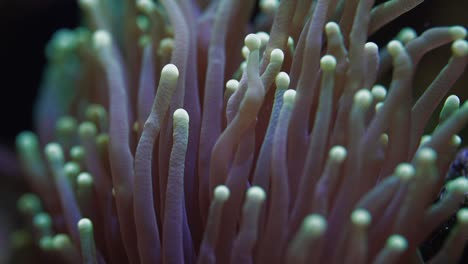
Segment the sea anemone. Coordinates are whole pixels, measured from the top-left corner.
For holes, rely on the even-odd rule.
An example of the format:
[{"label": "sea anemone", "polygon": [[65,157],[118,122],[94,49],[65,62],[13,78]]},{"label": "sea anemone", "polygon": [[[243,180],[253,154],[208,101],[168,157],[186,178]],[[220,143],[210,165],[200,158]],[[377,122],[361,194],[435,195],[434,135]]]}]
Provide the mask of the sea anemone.
[{"label": "sea anemone", "polygon": [[[191,1],[187,0],[136,1],[80,0],[84,27],[56,32],[47,50],[49,62],[35,112],[37,132],[23,131],[17,138],[17,154],[32,191],[18,200],[18,207],[30,225],[34,240],[47,258],[76,263],[179,263],[422,263],[418,247],[439,225],[456,213],[456,224],[440,250],[429,260],[433,263],[455,263],[461,255],[468,232],[468,209],[460,208],[468,191],[468,179],[451,174],[445,178],[462,139],[457,135],[468,121],[468,103],[461,104],[457,95],[446,96],[453,84],[464,72],[468,57],[465,26],[432,27],[419,35],[407,27],[384,47],[368,41],[368,37],[393,20],[420,4],[424,0],[391,0],[378,4],[371,0],[262,0],[258,14],[252,18],[256,0]],[[451,45],[452,57],[421,95],[413,90],[413,77],[424,54],[444,45]],[[427,125],[437,107],[445,98],[436,126]]]}]

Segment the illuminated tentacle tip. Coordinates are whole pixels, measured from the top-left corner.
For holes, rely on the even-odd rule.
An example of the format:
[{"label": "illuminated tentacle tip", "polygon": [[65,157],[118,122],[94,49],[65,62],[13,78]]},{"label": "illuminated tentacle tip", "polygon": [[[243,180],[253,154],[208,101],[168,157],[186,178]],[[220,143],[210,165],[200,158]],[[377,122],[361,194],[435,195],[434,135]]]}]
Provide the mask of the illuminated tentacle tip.
[{"label": "illuminated tentacle tip", "polygon": [[337,145],[332,147],[329,152],[329,159],[339,163],[343,162],[346,159],[347,155],[347,151],[345,147]]},{"label": "illuminated tentacle tip", "polygon": [[17,203],[17,207],[20,212],[26,214],[35,214],[42,210],[42,207],[41,202],[37,195],[30,193],[26,193],[20,197]]},{"label": "illuminated tentacle tip", "polygon": [[84,264],[85,263],[97,263],[96,252],[96,248],[94,239],[93,228],[93,224],[90,219],[84,218],[82,218],[82,219],[78,221],[77,226],[79,231],[80,237],[81,250]]},{"label": "illuminated tentacle tip", "polygon": [[174,39],[172,38],[164,38],[160,41],[158,51],[158,55],[170,55],[174,47]]},{"label": "illuminated tentacle tip", "polygon": [[379,52],[379,48],[377,44],[373,42],[367,42],[364,47],[366,51],[371,53],[375,53],[375,54]]},{"label": "illuminated tentacle tip", "polygon": [[270,61],[273,63],[282,63],[284,59],[284,54],[282,50],[280,49],[273,49],[270,56]]},{"label": "illuminated tentacle tip", "polygon": [[53,249],[53,238],[49,236],[42,236],[39,241],[39,245],[40,249],[44,250],[45,251],[49,251]]},{"label": "illuminated tentacle tip", "polygon": [[294,39],[290,36],[288,38],[288,42],[287,43],[289,47],[294,47],[295,41],[294,43]]},{"label": "illuminated tentacle tip", "polygon": [[354,225],[362,227],[365,227],[370,225],[372,218],[370,214],[367,210],[363,209],[357,209],[353,211],[351,215],[351,221]]},{"label": "illuminated tentacle tip", "polygon": [[95,124],[91,122],[87,121],[84,122],[80,124],[78,129],[80,136],[85,137],[91,137],[96,135],[97,133],[97,129]]},{"label": "illuminated tentacle tip", "polygon": [[108,31],[104,30],[98,30],[93,33],[93,37],[92,38],[94,47],[99,50],[108,48],[112,43],[112,37],[110,33]]},{"label": "illuminated tentacle tip", "polygon": [[325,26],[325,31],[327,35],[338,34],[340,33],[340,29],[339,25],[335,22],[328,22]]},{"label": "illuminated tentacle tip", "polygon": [[74,177],[78,175],[80,173],[81,169],[80,165],[78,163],[71,161],[66,163],[65,163],[64,167],[64,171],[65,175],[69,176],[70,177]]},{"label": "illuminated tentacle tip", "polygon": [[77,184],[80,186],[92,186],[94,181],[92,175],[90,173],[86,172],[81,172],[77,177]]},{"label": "illuminated tentacle tip", "polygon": [[[150,21],[147,17],[143,15],[139,15],[136,20],[136,24],[138,28],[141,32],[147,32],[150,28]],[[150,43],[150,37],[147,35],[141,35],[139,39],[139,44],[142,48],[143,47]],[[144,11],[142,10],[142,12],[146,12]]]},{"label": "illuminated tentacle tip", "polygon": [[294,104],[296,97],[296,91],[291,89],[289,89],[283,94],[283,98],[284,104],[290,105]]},{"label": "illuminated tentacle tip", "polygon": [[247,191],[247,200],[251,201],[262,202],[266,199],[266,192],[261,187],[257,186],[251,186]]},{"label": "illuminated tentacle tip", "polygon": [[72,243],[69,236],[65,234],[61,233],[56,235],[52,238],[52,247],[56,250],[60,250],[72,246]]},{"label": "illuminated tentacle tip", "polygon": [[62,150],[61,146],[57,143],[51,142],[53,143],[48,143],[45,147],[45,153],[47,158],[52,161],[59,161],[63,162],[64,160],[63,150]]},{"label": "illuminated tentacle tip", "polygon": [[49,228],[52,226],[52,220],[49,214],[45,213],[46,212],[42,212],[37,214],[36,214],[33,219],[33,224],[36,228],[40,229],[44,229]]},{"label": "illuminated tentacle tip", "polygon": [[268,33],[261,31],[259,32],[256,33],[256,34],[260,39],[261,43],[261,47],[265,47],[268,42],[270,37]]},{"label": "illuminated tentacle tip", "polygon": [[354,96],[354,103],[358,106],[363,109],[367,109],[371,104],[373,99],[372,93],[369,90],[365,89],[359,89]]},{"label": "illuminated tentacle tip", "polygon": [[337,62],[336,61],[335,57],[331,55],[326,55],[321,58],[320,63],[321,68],[323,71],[330,72],[335,70]]},{"label": "illuminated tentacle tip", "polygon": [[90,219],[87,218],[83,218],[79,220],[77,224],[78,230],[81,232],[87,232],[85,233],[93,232],[93,225]]},{"label": "illuminated tentacle tip", "polygon": [[93,8],[97,6],[97,0],[79,0],[78,2],[79,6],[83,9],[88,9]]},{"label": "illuminated tentacle tip", "polygon": [[406,250],[408,246],[408,243],[406,239],[402,236],[397,234],[393,234],[387,239],[386,243],[386,247],[393,251],[400,252],[402,252]]},{"label": "illuminated tentacle tip", "polygon": [[226,90],[232,93],[236,91],[238,89],[239,85],[239,81],[235,80],[236,79],[232,79],[226,82]]},{"label": "illuminated tentacle tip", "polygon": [[421,164],[430,164],[435,162],[437,158],[437,153],[432,149],[427,147],[423,147],[417,152],[416,157],[417,162]]},{"label": "illuminated tentacle tip", "polygon": [[384,100],[386,98],[387,92],[386,88],[382,85],[374,85],[371,90],[372,95],[376,101],[380,102]]},{"label": "illuminated tentacle tip", "polygon": [[100,150],[104,150],[109,144],[109,135],[107,134],[99,134],[96,139],[96,143],[98,147]]},{"label": "illuminated tentacle tip", "polygon": [[450,141],[450,145],[454,147],[458,147],[460,146],[462,142],[462,138],[461,137],[457,135],[453,135]]},{"label": "illuminated tentacle tip", "polygon": [[86,117],[86,118],[91,119],[91,120],[96,119],[107,114],[105,109],[102,105],[98,104],[92,104],[88,106],[85,113]]},{"label": "illuminated tentacle tip", "polygon": [[16,138],[16,146],[20,149],[26,150],[34,148],[38,148],[39,143],[38,142],[37,136],[32,132],[28,131],[22,131]]},{"label": "illuminated tentacle tip", "polygon": [[419,146],[422,146],[430,142],[432,138],[432,136],[428,135],[424,135],[420,138],[420,142]]},{"label": "illuminated tentacle tip", "polygon": [[380,102],[376,103],[375,107],[375,111],[376,113],[379,112],[382,107],[383,107],[384,103],[385,102]]},{"label": "illuminated tentacle tip", "polygon": [[137,0],[137,8],[140,10],[145,13],[149,13],[153,12],[156,8],[156,5],[152,2],[154,1],[148,0]]},{"label": "illuminated tentacle tip", "polygon": [[317,237],[323,235],[327,228],[327,223],[326,219],[322,216],[318,214],[311,214],[307,216],[303,219],[301,230],[305,235],[312,237]]},{"label": "illuminated tentacle tip", "polygon": [[270,14],[274,13],[277,9],[279,5],[279,1],[277,0],[261,0],[259,5],[262,12],[269,14]]},{"label": "illuminated tentacle tip", "polygon": [[188,127],[189,119],[189,115],[185,109],[180,108],[176,110],[175,111],[173,115],[174,122],[174,126]]},{"label": "illuminated tentacle tip", "polygon": [[467,55],[468,53],[468,41],[467,41],[463,39],[460,39],[453,42],[451,49],[454,57],[463,57]]},{"label": "illuminated tentacle tip", "polygon": [[245,45],[249,50],[251,52],[260,48],[261,42],[260,38],[255,34],[248,34],[245,39],[244,42]]},{"label": "illuminated tentacle tip", "polygon": [[387,46],[387,49],[389,53],[392,57],[395,57],[403,51],[404,49],[403,45],[399,41],[393,40],[394,41],[390,41]]},{"label": "illuminated tentacle tip", "polygon": [[230,191],[228,187],[224,185],[220,185],[216,187],[214,191],[214,199],[221,201],[226,201],[230,196]]},{"label": "illuminated tentacle tip", "polygon": [[277,87],[285,88],[286,89],[288,88],[290,83],[290,79],[289,75],[285,72],[282,72],[278,73],[275,79],[275,83]]},{"label": "illuminated tentacle tip", "polygon": [[179,76],[179,72],[177,66],[173,64],[168,64],[164,66],[161,72],[161,79],[164,79],[172,81],[177,80]]},{"label": "illuminated tentacle tip", "polygon": [[465,27],[461,26],[452,26],[449,31],[452,36],[454,40],[465,39],[467,35],[467,31]]},{"label": "illuminated tentacle tip", "polygon": [[459,177],[447,183],[446,187],[449,192],[452,192],[460,194],[464,194],[468,192],[468,179],[467,179],[464,177]]},{"label": "illuminated tentacle tip", "polygon": [[417,37],[417,35],[416,31],[412,28],[406,27],[408,28],[403,28],[398,34],[396,38],[404,44],[406,44]]},{"label": "illuminated tentacle tip", "polygon": [[77,161],[82,161],[84,158],[85,152],[83,147],[81,146],[73,146],[70,150],[70,156],[72,160]]},{"label": "illuminated tentacle tip", "polygon": [[449,95],[451,96],[448,96],[444,103],[443,107],[440,113],[440,117],[439,118],[444,120],[452,113],[457,109],[460,107],[460,100],[458,96],[454,95]]},{"label": "illuminated tentacle tip", "polygon": [[395,169],[394,175],[405,181],[409,180],[414,177],[415,173],[415,169],[413,165],[409,163],[400,163]]},{"label": "illuminated tentacle tip", "polygon": [[382,134],[381,134],[379,139],[380,143],[384,146],[387,146],[389,142],[389,138],[388,134],[384,133]]},{"label": "illuminated tentacle tip", "polygon": [[56,123],[56,129],[59,134],[69,134],[73,133],[76,129],[77,125],[77,123],[76,119],[68,116],[66,116],[58,119]]},{"label": "illuminated tentacle tip", "polygon": [[461,208],[457,213],[457,219],[458,223],[464,225],[468,225],[468,208]]}]

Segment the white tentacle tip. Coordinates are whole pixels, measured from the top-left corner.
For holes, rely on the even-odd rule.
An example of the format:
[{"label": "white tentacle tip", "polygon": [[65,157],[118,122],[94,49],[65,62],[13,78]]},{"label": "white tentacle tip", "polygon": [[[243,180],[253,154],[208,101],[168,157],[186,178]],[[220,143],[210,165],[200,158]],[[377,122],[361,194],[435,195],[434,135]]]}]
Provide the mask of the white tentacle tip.
[{"label": "white tentacle tip", "polygon": [[275,81],[277,87],[286,88],[288,88],[290,83],[290,79],[289,75],[285,72],[281,72],[277,74]]},{"label": "white tentacle tip", "polygon": [[214,191],[214,198],[221,201],[226,201],[230,196],[230,191],[228,187],[224,185],[220,185],[216,187]]},{"label": "white tentacle tip", "polygon": [[250,200],[259,202],[263,202],[266,198],[266,194],[262,187],[256,186],[251,186],[247,191],[247,199]]},{"label": "white tentacle tip", "polygon": [[98,49],[108,48],[111,45],[112,41],[112,37],[110,33],[108,31],[104,30],[98,30],[96,31],[95,31],[92,38],[93,40],[94,47]]},{"label": "white tentacle tip", "polygon": [[467,41],[463,39],[459,39],[459,40],[454,41],[451,48],[452,50],[453,56],[458,57],[462,57],[467,56],[468,52],[468,41]]},{"label": "white tentacle tip", "polygon": [[387,240],[386,244],[387,248],[388,248],[394,251],[401,252],[405,251],[407,249],[408,245],[408,243],[406,239],[402,236],[397,234],[392,234]]},{"label": "white tentacle tip", "polygon": [[280,49],[273,49],[270,56],[270,61],[273,63],[282,63],[284,59],[284,54],[282,50]]},{"label": "white tentacle tip", "polygon": [[401,42],[396,40],[392,40],[394,41],[390,41],[387,46],[388,51],[392,57],[396,57],[399,54],[404,50],[404,48]]},{"label": "white tentacle tip", "polygon": [[367,210],[363,209],[357,209],[353,211],[351,215],[351,220],[354,225],[361,226],[368,226],[371,222],[372,218],[370,214]]},{"label": "white tentacle tip", "polygon": [[248,34],[245,39],[244,42],[247,47],[250,51],[251,53],[253,50],[257,50],[260,49],[261,45],[261,41],[259,37],[255,34]]},{"label": "white tentacle tip", "polygon": [[92,230],[93,226],[93,225],[90,219],[86,218],[83,218],[78,221],[77,226],[80,231],[88,231]]},{"label": "white tentacle tip", "polygon": [[415,169],[413,165],[409,163],[400,163],[395,169],[395,176],[396,176],[405,181],[411,179],[415,174]]},{"label": "white tentacle tip", "polygon": [[302,225],[302,229],[305,234],[315,237],[322,235],[326,230],[327,228],[327,222],[325,218],[321,215],[317,214],[310,214],[304,218]]},{"label": "white tentacle tip", "polygon": [[337,162],[341,163],[342,162],[346,159],[347,155],[347,151],[345,147],[338,145],[332,147],[329,152],[329,158],[334,161]]},{"label": "white tentacle tip", "polygon": [[335,57],[331,55],[326,55],[322,57],[320,61],[320,65],[322,69],[322,70],[327,71],[334,71],[336,67],[337,62]]},{"label": "white tentacle tip", "polygon": [[177,80],[179,76],[179,72],[177,66],[173,64],[168,64],[164,66],[161,72],[161,78],[164,78],[170,80]]},{"label": "white tentacle tip", "polygon": [[283,96],[284,104],[294,104],[296,96],[296,91],[291,89],[288,89],[284,94]]},{"label": "white tentacle tip", "polygon": [[189,119],[189,115],[187,111],[184,109],[180,108],[174,111],[173,117],[175,121],[178,120],[183,121],[187,123],[188,123]]}]

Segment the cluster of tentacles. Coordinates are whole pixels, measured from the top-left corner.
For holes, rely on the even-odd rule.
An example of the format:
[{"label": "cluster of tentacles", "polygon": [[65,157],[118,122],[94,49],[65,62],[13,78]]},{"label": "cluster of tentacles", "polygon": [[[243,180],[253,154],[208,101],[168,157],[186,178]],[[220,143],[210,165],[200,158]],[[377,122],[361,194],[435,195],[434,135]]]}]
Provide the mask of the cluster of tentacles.
[{"label": "cluster of tentacles", "polygon": [[[187,0],[136,1],[80,0],[84,27],[57,32],[47,50],[49,61],[36,111],[37,132],[22,132],[17,139],[18,156],[33,192],[22,196],[18,205],[31,227],[33,238],[46,257],[74,263],[205,263],[411,263],[423,262],[417,248],[442,222],[457,212],[468,191],[468,180],[453,174],[445,185],[445,176],[462,140],[457,134],[468,123],[468,104],[462,104],[456,95],[447,96],[452,85],[464,73],[468,58],[467,30],[461,26],[431,28],[419,35],[411,29],[405,29],[383,48],[367,40],[369,36],[402,14],[418,5],[423,0],[390,0],[378,5],[372,0],[265,0],[260,2],[260,12],[251,18],[256,2],[252,0],[191,1]],[[444,45],[451,45],[452,57],[423,93],[417,96],[412,87],[416,69],[424,54]],[[441,249],[430,261],[434,263],[453,263],[460,257],[468,232],[468,209],[459,209],[457,222]],[[427,126],[434,110],[445,100],[435,128]],[[391,82],[383,81],[390,72]]]}]

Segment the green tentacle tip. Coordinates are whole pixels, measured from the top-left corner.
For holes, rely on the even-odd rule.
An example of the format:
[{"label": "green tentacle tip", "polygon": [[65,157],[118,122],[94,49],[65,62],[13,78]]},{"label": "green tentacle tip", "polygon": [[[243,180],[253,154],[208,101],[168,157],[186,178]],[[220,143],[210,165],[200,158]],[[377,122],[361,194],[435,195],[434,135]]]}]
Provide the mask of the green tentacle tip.
[{"label": "green tentacle tip", "polygon": [[43,236],[45,237],[41,237],[39,241],[39,246],[42,250],[47,251],[49,251],[54,249],[53,244],[53,238],[50,236]]},{"label": "green tentacle tip", "polygon": [[49,214],[44,212],[43,212],[36,214],[33,219],[33,225],[37,228],[42,229],[46,229],[51,227],[52,225],[52,220]]},{"label": "green tentacle tip", "polygon": [[22,195],[18,201],[17,206],[20,212],[24,213],[25,214],[35,214],[41,211],[42,207],[41,202],[37,195],[31,193],[27,193],[27,194]]},{"label": "green tentacle tip", "polygon": [[71,247],[72,245],[72,243],[70,237],[66,234],[58,234],[54,236],[52,240],[52,247],[56,250],[60,250]]},{"label": "green tentacle tip", "polygon": [[86,172],[83,172],[79,174],[77,178],[77,182],[78,186],[92,186],[94,181],[92,176],[91,174]]},{"label": "green tentacle tip", "polygon": [[90,219],[86,218],[80,219],[77,225],[80,232],[80,233],[84,233],[88,234],[92,232],[93,232],[93,225]]}]

